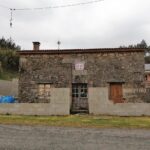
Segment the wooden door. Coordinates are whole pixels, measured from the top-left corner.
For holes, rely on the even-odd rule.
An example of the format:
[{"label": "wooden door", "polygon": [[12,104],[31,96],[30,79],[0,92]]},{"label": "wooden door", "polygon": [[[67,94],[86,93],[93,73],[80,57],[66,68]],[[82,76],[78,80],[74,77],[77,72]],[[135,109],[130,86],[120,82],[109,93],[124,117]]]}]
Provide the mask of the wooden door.
[{"label": "wooden door", "polygon": [[73,84],[72,87],[72,101],[71,112],[73,113],[88,112],[88,100],[87,95],[88,93],[87,84]]},{"label": "wooden door", "polygon": [[111,84],[110,85],[110,100],[111,100],[115,103],[123,103],[123,97],[122,84],[120,83],[113,83]]}]

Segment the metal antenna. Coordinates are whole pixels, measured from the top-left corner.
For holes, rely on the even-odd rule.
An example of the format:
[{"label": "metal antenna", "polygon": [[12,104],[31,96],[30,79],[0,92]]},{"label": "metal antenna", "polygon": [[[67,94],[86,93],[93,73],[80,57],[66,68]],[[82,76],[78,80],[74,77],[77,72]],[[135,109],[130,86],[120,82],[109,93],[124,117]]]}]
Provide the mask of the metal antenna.
[{"label": "metal antenna", "polygon": [[60,45],[61,43],[58,39],[57,45],[58,43],[58,50],[60,50]]},{"label": "metal antenna", "polygon": [[10,26],[12,29],[12,25],[14,24],[12,24],[13,18],[13,11],[15,11],[15,9],[10,8]]}]

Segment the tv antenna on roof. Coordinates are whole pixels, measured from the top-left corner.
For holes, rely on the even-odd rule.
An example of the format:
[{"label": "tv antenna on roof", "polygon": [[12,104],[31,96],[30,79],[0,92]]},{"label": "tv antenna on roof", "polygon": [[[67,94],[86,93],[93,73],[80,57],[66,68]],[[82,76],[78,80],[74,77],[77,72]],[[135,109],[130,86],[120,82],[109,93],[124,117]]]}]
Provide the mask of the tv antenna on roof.
[{"label": "tv antenna on roof", "polygon": [[58,45],[58,50],[60,50],[61,41],[60,43],[59,39],[57,43]]},{"label": "tv antenna on roof", "polygon": [[15,11],[15,9],[11,9],[10,7],[10,26],[12,29],[12,25],[14,24],[12,24],[13,20],[13,11]]}]

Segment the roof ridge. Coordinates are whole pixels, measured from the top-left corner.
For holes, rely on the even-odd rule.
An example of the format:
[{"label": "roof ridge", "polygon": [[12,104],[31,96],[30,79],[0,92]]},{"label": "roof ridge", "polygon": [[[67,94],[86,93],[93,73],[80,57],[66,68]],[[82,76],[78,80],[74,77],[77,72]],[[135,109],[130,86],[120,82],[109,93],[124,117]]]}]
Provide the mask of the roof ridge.
[{"label": "roof ridge", "polygon": [[[125,49],[130,50],[128,49],[133,50],[131,49],[135,50],[140,49],[140,50],[144,50],[147,48],[78,48],[70,49],[66,48],[68,49],[58,49],[60,50],[56,49],[41,49],[38,51],[70,51],[83,50],[127,50]],[[20,50],[23,51],[34,51],[31,49],[27,49],[29,50]]]},{"label": "roof ridge", "polygon": [[78,54],[82,53],[80,54],[87,53],[112,53],[119,52],[121,53],[126,52],[130,53],[131,52],[144,52],[145,49],[143,48],[93,48],[93,49],[91,48],[89,49],[59,49],[61,50],[56,49],[42,50],[43,49],[39,50],[23,50],[17,52],[22,55],[34,54],[32,55],[41,54],[77,54],[78,52]]}]

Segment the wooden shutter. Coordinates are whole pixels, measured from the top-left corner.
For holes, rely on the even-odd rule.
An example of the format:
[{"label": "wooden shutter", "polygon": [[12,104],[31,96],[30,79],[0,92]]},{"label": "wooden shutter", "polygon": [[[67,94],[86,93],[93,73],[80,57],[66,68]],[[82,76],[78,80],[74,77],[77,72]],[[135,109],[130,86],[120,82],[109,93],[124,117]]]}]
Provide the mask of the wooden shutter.
[{"label": "wooden shutter", "polygon": [[110,85],[110,100],[111,100],[115,103],[123,103],[123,97],[122,84],[120,83],[113,83],[111,84]]}]

